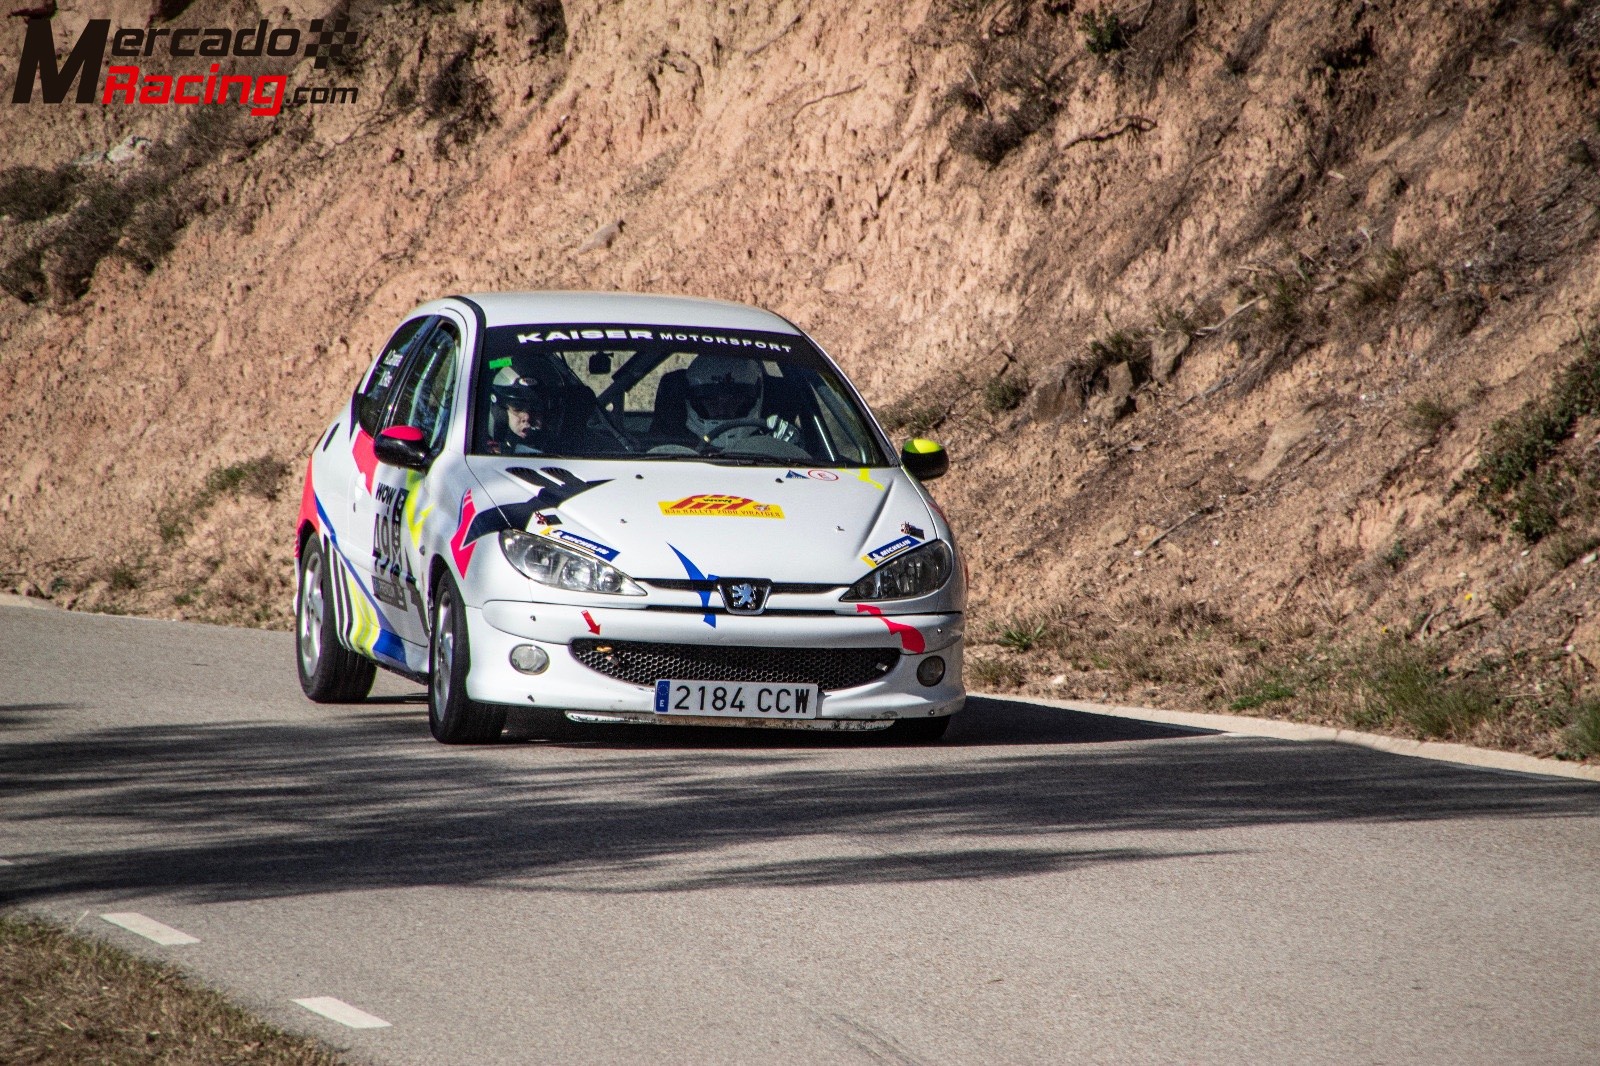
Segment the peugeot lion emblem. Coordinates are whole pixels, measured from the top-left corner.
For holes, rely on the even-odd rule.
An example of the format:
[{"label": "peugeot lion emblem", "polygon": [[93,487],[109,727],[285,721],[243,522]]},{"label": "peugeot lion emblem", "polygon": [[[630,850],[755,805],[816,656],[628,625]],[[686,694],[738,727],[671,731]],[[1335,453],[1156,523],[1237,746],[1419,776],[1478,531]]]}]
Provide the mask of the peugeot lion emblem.
[{"label": "peugeot lion emblem", "polygon": [[771,588],[771,583],[765,580],[732,578],[719,580],[718,585],[726,609],[732,614],[757,615],[763,613]]}]

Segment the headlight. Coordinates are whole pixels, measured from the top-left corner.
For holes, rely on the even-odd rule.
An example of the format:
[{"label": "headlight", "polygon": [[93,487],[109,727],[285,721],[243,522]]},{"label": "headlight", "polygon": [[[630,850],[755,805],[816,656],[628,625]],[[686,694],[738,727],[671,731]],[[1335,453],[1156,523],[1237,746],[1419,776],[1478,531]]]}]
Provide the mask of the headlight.
[{"label": "headlight", "polygon": [[500,535],[501,549],[508,561],[520,572],[536,582],[571,591],[623,595],[646,595],[645,591],[625,574],[607,563],[556,544],[548,539],[531,535],[517,530],[503,530]]},{"label": "headlight", "polygon": [[902,599],[925,595],[937,591],[947,582],[953,571],[953,552],[944,541],[934,541],[904,554],[877,568],[856,582],[841,598],[846,601],[869,601]]}]

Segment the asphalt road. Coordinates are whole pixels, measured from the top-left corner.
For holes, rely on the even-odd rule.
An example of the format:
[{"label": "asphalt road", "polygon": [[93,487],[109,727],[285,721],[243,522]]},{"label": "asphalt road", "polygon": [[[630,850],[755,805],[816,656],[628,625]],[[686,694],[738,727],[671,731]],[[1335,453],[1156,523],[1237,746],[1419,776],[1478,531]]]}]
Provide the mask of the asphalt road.
[{"label": "asphalt road", "polygon": [[[512,740],[490,748],[444,748],[429,739],[418,689],[390,678],[366,705],[317,708],[299,696],[288,635],[0,606],[0,861],[0,897],[181,965],[270,1018],[382,1063],[1600,1062],[1600,785],[1457,767],[1342,745],[1206,733],[992,699],[974,699],[946,743],[930,747],[780,733],[595,727],[545,741],[514,721]],[[133,911],[198,939],[162,948],[98,917]],[[391,1024],[354,1030],[293,1003],[330,996]]]}]

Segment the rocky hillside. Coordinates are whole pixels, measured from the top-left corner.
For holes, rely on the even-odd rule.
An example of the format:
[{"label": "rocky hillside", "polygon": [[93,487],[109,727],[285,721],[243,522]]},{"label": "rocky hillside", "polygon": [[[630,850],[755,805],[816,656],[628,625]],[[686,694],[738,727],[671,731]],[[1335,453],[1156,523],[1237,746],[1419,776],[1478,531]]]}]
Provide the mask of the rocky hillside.
[{"label": "rocky hillside", "polygon": [[[0,108],[0,441],[9,475],[0,491],[0,583],[74,607],[284,626],[290,611],[289,535],[304,454],[401,312],[441,292],[552,287],[686,292],[768,305],[810,330],[898,429],[945,440],[956,468],[937,488],[972,560],[975,685],[1281,714],[1579,756],[1600,751],[1597,488],[1600,483],[1600,4],[1550,2],[925,2],[893,4],[353,0],[336,6],[64,1],[53,20],[62,45],[94,14],[121,25],[173,29],[345,16],[361,41],[322,71],[308,58],[241,60],[304,85],[359,86],[356,103],[295,106],[274,117],[221,108],[25,104]],[[0,85],[14,81],[25,23],[5,20]]]}]

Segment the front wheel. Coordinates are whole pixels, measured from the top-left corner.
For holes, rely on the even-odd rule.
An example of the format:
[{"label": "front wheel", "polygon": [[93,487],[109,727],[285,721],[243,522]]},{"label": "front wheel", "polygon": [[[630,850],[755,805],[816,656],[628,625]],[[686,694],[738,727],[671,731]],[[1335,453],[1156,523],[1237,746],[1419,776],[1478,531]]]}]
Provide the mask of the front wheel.
[{"label": "front wheel", "polygon": [[375,675],[375,663],[343,646],[338,639],[332,603],[332,574],[320,542],[314,538],[307,541],[301,550],[295,624],[298,674],[303,693],[312,701],[320,703],[344,703],[362,701],[370,691]]},{"label": "front wheel", "polygon": [[445,744],[493,743],[505,727],[506,709],[472,700],[467,696],[466,679],[470,663],[470,648],[464,608],[452,577],[446,572],[442,577],[435,597],[429,660],[429,729],[435,739]]}]

